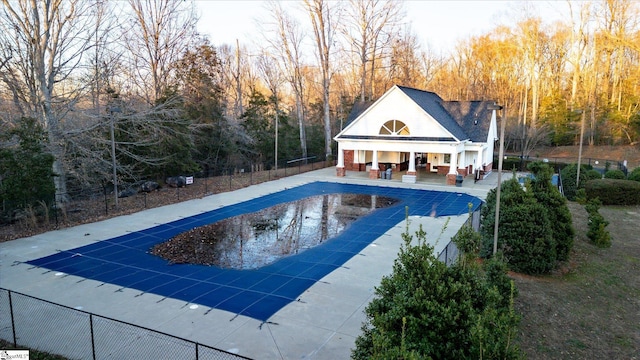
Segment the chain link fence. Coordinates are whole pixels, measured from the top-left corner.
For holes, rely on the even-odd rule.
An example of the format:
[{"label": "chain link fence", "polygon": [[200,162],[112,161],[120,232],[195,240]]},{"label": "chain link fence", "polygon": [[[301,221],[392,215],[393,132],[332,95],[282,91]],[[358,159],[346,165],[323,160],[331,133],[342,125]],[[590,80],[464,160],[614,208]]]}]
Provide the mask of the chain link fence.
[{"label": "chain link fence", "polygon": [[0,288],[0,338],[16,346],[23,346],[72,359],[181,359],[229,360],[238,359],[250,359],[245,357],[164,333],[57,304],[13,291]]}]

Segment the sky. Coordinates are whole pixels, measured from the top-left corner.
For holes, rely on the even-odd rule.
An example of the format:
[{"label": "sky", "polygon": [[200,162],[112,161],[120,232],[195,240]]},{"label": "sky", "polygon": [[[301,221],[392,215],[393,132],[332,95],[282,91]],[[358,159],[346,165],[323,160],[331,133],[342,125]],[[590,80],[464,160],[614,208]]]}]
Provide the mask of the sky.
[{"label": "sky", "polygon": [[[498,0],[455,0],[451,1],[433,0],[405,0],[406,19],[424,47],[429,46],[433,51],[446,53],[452,51],[458,41],[474,35],[480,35],[489,31],[499,24],[513,25],[523,6],[533,6],[532,12],[542,17],[546,23],[568,16],[568,7],[565,1],[556,0],[531,2]],[[200,18],[198,25],[198,31],[203,34],[208,34],[212,45],[235,44],[237,38],[241,44],[249,46],[257,45],[262,39],[257,23],[268,17],[263,1],[255,0],[238,0],[234,1],[220,0],[196,0]],[[294,7],[302,1],[287,0],[282,2],[287,6]],[[308,24],[308,18],[301,19]]]}]

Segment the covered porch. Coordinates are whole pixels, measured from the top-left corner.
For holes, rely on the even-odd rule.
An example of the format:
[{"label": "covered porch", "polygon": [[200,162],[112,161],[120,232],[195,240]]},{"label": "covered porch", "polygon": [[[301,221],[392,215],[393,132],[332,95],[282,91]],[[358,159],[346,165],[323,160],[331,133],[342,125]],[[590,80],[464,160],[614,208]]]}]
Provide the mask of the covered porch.
[{"label": "covered porch", "polygon": [[488,155],[485,147],[468,142],[434,143],[419,143],[412,139],[411,143],[403,143],[397,140],[385,143],[373,142],[369,144],[371,148],[364,147],[360,144],[360,149],[349,149],[349,142],[340,142],[338,147],[337,176],[345,176],[347,171],[362,172],[372,179],[388,177],[389,173],[393,179],[398,179],[403,182],[414,183],[423,179],[437,179],[449,185],[456,185],[456,178],[460,175],[464,178],[469,177],[474,180],[481,179],[491,171],[491,163],[487,164],[483,159]]}]

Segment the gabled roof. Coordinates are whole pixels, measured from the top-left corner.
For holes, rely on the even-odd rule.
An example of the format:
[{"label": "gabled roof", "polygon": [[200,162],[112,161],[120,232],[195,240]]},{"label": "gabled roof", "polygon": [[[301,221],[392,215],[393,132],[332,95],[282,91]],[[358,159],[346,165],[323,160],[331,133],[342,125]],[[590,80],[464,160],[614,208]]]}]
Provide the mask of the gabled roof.
[{"label": "gabled roof", "polygon": [[[395,85],[400,90],[427,113],[431,116],[459,141],[466,140],[470,140],[474,142],[486,142],[491,122],[492,111],[487,108],[495,102],[491,101],[445,101],[435,93],[402,86]],[[371,101],[362,102],[358,101],[354,105],[348,117],[345,125],[349,125],[370,107],[375,102]]]},{"label": "gabled roof", "polygon": [[355,102],[346,120],[345,126],[350,124],[352,122],[374,103],[373,101],[359,101]]},{"label": "gabled roof", "polygon": [[474,142],[486,142],[488,135],[493,111],[487,108],[495,103],[492,101],[447,101],[442,104],[447,111],[462,129],[470,140]]},{"label": "gabled roof", "polygon": [[436,93],[411,88],[400,86],[396,86],[402,91],[426,112],[442,125],[447,131],[460,141],[468,139],[467,135],[461,127],[447,111],[443,106],[443,101]]}]

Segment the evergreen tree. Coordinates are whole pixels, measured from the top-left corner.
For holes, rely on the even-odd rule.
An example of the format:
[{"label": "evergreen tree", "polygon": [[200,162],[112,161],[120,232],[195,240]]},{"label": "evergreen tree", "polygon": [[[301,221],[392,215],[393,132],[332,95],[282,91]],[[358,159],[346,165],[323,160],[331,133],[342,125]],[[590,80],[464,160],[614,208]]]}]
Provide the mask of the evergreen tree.
[{"label": "evergreen tree", "polygon": [[356,347],[352,352],[352,359],[436,359],[493,358],[512,359],[520,357],[518,349],[511,344],[519,318],[513,312],[512,300],[515,295],[510,281],[506,276],[506,267],[493,266],[488,275],[475,266],[455,265],[448,267],[437,259],[431,246],[426,242],[426,234],[421,228],[416,234],[418,244],[412,244],[413,237],[407,233],[403,234],[404,243],[394,264],[392,274],[383,278],[375,292],[376,296],[366,308],[367,321],[362,328],[363,332],[356,340]]},{"label": "evergreen tree", "polygon": [[[552,229],[547,208],[538,202],[531,192],[525,192],[515,176],[510,180],[503,182],[501,192],[501,201],[499,218],[498,249],[503,252],[508,265],[512,270],[529,274],[540,274],[547,273],[555,267],[557,258],[556,251],[556,243],[553,237]],[[492,256],[494,237],[494,232],[496,201],[496,192],[494,188],[487,196],[487,204],[483,210],[483,217],[481,231],[483,242],[480,256],[487,257]]]},{"label": "evergreen tree", "polygon": [[535,177],[528,182],[527,187],[539,203],[543,205],[547,210],[553,235],[556,245],[556,253],[558,261],[564,261],[568,259],[570,251],[572,247],[575,234],[572,224],[572,217],[564,197],[560,192],[557,187],[553,185],[551,181],[552,175],[552,170],[547,164],[540,162],[533,162],[528,167]]},{"label": "evergreen tree", "polygon": [[42,126],[34,118],[21,118],[17,127],[1,135],[0,142],[0,201],[2,205],[2,221],[11,221],[18,210],[36,205],[40,202],[43,202],[52,207],[55,194],[54,175],[52,168],[54,157],[50,154],[45,152],[45,146],[47,142],[47,135]]}]

